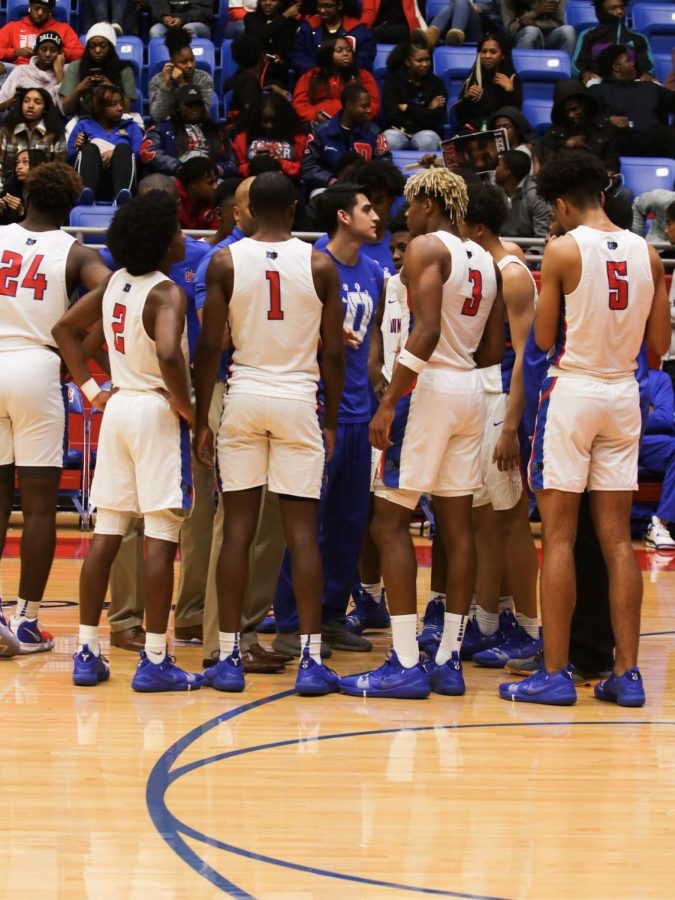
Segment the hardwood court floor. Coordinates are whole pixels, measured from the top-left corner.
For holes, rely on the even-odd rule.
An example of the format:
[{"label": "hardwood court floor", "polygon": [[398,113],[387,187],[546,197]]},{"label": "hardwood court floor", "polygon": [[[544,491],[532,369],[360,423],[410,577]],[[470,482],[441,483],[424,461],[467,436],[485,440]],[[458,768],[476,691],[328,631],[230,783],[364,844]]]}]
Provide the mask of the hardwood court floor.
[{"label": "hardwood court floor", "polygon": [[[231,696],[206,689],[192,694],[137,695],[129,687],[135,656],[113,648],[111,681],[95,689],[75,689],[71,682],[71,655],[75,648],[77,579],[87,539],[73,529],[60,543],[42,620],[57,636],[53,653],[0,662],[2,815],[0,819],[0,898],[207,898],[225,895],[286,900],[423,896],[514,898],[673,898],[675,844],[675,560],[640,552],[646,590],[641,661],[649,701],[642,710],[626,710],[594,701],[590,688],[580,688],[576,707],[562,709],[505,703],[495,693],[501,674],[466,665],[467,696],[410,702],[361,700],[338,695],[316,699],[294,697],[292,668],[282,675],[249,677],[245,693]],[[380,664],[389,640],[378,634],[372,654],[335,654],[330,664],[342,674]],[[4,597],[16,597],[17,559],[3,561]],[[201,648],[176,647],[179,662],[200,671]],[[420,569],[421,604],[426,600],[428,569]],[[7,553],[16,553],[16,531]]]}]

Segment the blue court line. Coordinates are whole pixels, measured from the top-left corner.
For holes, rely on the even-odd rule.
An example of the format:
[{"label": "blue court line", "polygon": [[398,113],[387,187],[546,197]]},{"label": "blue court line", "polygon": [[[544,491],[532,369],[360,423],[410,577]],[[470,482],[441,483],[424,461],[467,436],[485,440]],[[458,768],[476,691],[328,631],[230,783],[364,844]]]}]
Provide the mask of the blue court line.
[{"label": "blue court line", "polygon": [[186,825],[169,811],[166,801],[166,791],[177,779],[197,769],[219,761],[264,750],[277,749],[302,743],[390,734],[402,731],[421,732],[439,730],[464,730],[488,728],[556,727],[573,725],[589,726],[628,725],[675,726],[673,721],[620,720],[616,721],[584,721],[475,723],[462,725],[424,726],[370,730],[290,739],[237,749],[194,761],[172,771],[172,767],[186,749],[203,735],[224,722],[265,705],[294,695],[294,690],[287,690],[235,708],[212,719],[190,731],[164,752],[151,771],[146,788],[146,800],[150,816],[160,835],[180,858],[216,887],[238,900],[253,900],[252,896],[205,863],[189,846],[181,835],[191,838],[212,847],[249,859],[293,870],[354,883],[431,895],[459,898],[463,900],[503,900],[503,898],[394,883],[322,869],[268,856],[220,841]]}]

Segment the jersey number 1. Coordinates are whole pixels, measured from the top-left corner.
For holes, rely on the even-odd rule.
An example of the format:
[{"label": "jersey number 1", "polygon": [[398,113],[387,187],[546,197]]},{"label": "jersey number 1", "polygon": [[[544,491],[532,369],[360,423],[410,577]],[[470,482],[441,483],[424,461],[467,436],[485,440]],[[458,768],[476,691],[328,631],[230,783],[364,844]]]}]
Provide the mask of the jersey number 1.
[{"label": "jersey number 1", "polygon": [[609,309],[614,311],[619,310],[626,310],[628,303],[627,261],[616,262],[607,261],[607,274],[609,290]]},{"label": "jersey number 1", "polygon": [[280,284],[280,274],[276,271],[266,271],[266,278],[269,283],[270,295],[270,307],[267,314],[267,320],[280,321],[284,319],[284,312],[281,307]]},{"label": "jersey number 1", "polygon": [[472,285],[472,296],[465,300],[462,310],[462,315],[474,317],[477,314],[482,297],[482,273],[478,270],[469,270],[469,280]]},{"label": "jersey number 1", "polygon": [[114,337],[114,347],[117,352],[125,355],[125,343],[124,332],[127,309],[125,305],[121,303],[116,303],[113,310],[112,325],[112,330]]}]

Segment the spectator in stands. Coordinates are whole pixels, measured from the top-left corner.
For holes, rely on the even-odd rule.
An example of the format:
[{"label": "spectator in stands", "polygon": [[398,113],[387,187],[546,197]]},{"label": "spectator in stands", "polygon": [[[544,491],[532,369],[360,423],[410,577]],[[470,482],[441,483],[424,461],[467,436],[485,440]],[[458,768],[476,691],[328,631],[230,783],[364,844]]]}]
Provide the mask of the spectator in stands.
[{"label": "spectator in stands", "polygon": [[88,0],[89,7],[95,23],[110,23],[116,35],[121,35],[125,33],[124,26],[129,5],[128,0],[95,0]]},{"label": "spectator in stands", "polygon": [[602,51],[598,57],[598,70],[603,79],[601,84],[593,85],[589,90],[615,129],[616,144],[621,155],[674,157],[675,153],[675,126],[668,125],[668,115],[675,111],[675,93],[651,81],[636,81],[635,67],[625,47],[615,44]]},{"label": "spectator in stands", "polygon": [[357,153],[367,159],[390,157],[386,139],[374,123],[368,121],[371,116],[369,92],[360,84],[353,81],[344,88],[341,98],[341,111],[325,122],[317,125],[307,144],[301,167],[301,178],[304,186],[311,194],[324,189],[337,180],[337,175],[344,158]]},{"label": "spectator in stands", "polygon": [[122,94],[125,114],[129,112],[132,100],[136,100],[138,96],[133,69],[129,63],[120,60],[116,51],[117,34],[108,22],[100,22],[91,27],[86,35],[85,52],[81,59],[73,62],[65,69],[64,76],[58,90],[62,98],[62,107],[65,115],[89,116],[91,112],[91,99],[94,88],[102,85],[118,88]]},{"label": "spectator in stands", "polygon": [[530,173],[532,161],[527,154],[517,150],[511,150],[501,154],[495,173],[495,181],[506,193],[510,207],[509,217],[501,230],[505,237],[536,237],[543,238],[547,236],[552,207],[537,195],[535,183]]},{"label": "spectator in stands", "polygon": [[[666,371],[650,370],[648,374],[649,384],[649,414],[645,431],[640,442],[638,465],[638,476],[640,480],[662,481],[660,497],[656,511],[652,517],[646,533],[646,545],[657,550],[675,550],[675,542],[670,532],[669,525],[675,522],[675,428],[674,423],[675,407],[671,377]],[[673,293],[671,288],[671,311]]]},{"label": "spectator in stands", "polygon": [[565,0],[501,0],[502,18],[506,32],[513,39],[514,47],[525,48],[562,50],[572,57],[576,43],[576,34],[573,27],[565,24]]},{"label": "spectator in stands", "polygon": [[467,40],[471,42],[477,42],[481,36],[483,31],[479,10],[470,0],[449,0],[431,22],[430,30],[435,28],[439,33],[439,37],[444,38],[447,45],[454,46],[462,45]]},{"label": "spectator in stands", "polygon": [[[662,366],[664,371],[668,374],[675,390],[675,269],[671,273],[671,279],[669,297],[671,317],[671,343],[669,351],[664,355]],[[675,251],[675,192],[662,192],[671,194],[671,199],[663,212],[664,220],[663,240],[670,243],[673,251],[666,251],[663,256],[672,256]],[[647,240],[651,237],[651,229]]]},{"label": "spectator in stands", "polygon": [[41,32],[49,31],[58,34],[62,43],[64,57],[66,62],[77,60],[83,55],[84,49],[76,33],[68,24],[57,21],[51,14],[56,0],[30,0],[28,7],[28,15],[21,20],[8,22],[0,31],[0,61],[17,65],[27,65],[31,59],[36,39]]},{"label": "spectator in stands", "polygon": [[254,12],[247,13],[243,20],[246,33],[257,39],[264,49],[267,70],[266,75],[268,79],[288,89],[290,60],[294,38],[298,28],[298,16],[301,4],[295,2],[285,7],[287,0],[261,0]]},{"label": "spectator in stands", "polygon": [[426,34],[427,26],[421,14],[417,0],[362,0],[362,8],[361,21],[370,28],[376,43],[384,43],[399,44],[410,40],[416,30]]},{"label": "spectator in stands", "polygon": [[150,0],[150,8],[156,23],[150,29],[150,38],[163,37],[169,29],[184,28],[196,37],[211,38],[211,24],[213,16],[213,5],[212,0]]},{"label": "spectator in stands", "polygon": [[352,46],[357,67],[371,71],[376,53],[376,44],[368,27],[360,23],[358,16],[358,5],[351,0],[317,0],[317,14],[308,16],[301,23],[295,36],[291,56],[291,66],[300,74],[320,65],[319,56],[320,48],[327,39],[347,36]]},{"label": "spectator in stands", "polygon": [[279,84],[275,79],[273,73],[269,73],[265,65],[265,52],[263,46],[253,35],[245,33],[239,35],[233,40],[231,50],[232,56],[238,67],[235,73],[224,83],[223,93],[232,92],[227,115],[229,127],[236,129],[239,118],[262,93],[263,88],[290,98],[284,84]]},{"label": "spectator in stands", "polygon": [[251,105],[242,119],[242,129],[231,142],[239,164],[239,173],[243,178],[250,175],[250,164],[252,160],[264,156],[278,160],[280,170],[295,181],[299,179],[302,160],[308,137],[294,108],[286,99],[275,94],[265,94]]},{"label": "spectator in stands", "polygon": [[488,130],[502,129],[506,131],[509,144],[509,149],[522,151],[532,158],[532,147],[536,140],[536,135],[530,123],[520,110],[514,107],[507,106],[498,110],[488,121]]},{"label": "spectator in stands", "polygon": [[184,28],[168,30],[165,37],[165,44],[169,53],[169,60],[160,71],[151,78],[148,86],[150,115],[155,122],[160,122],[169,117],[175,104],[175,96],[177,89],[183,85],[192,85],[200,90],[206,109],[210,111],[214,93],[214,82],[210,73],[196,68],[195,57],[190,45],[193,36]]},{"label": "spectator in stands", "polygon": [[188,160],[179,168],[176,174],[176,183],[180,202],[179,221],[182,228],[187,229],[195,229],[212,230],[217,224],[217,215],[215,209],[215,196],[218,180],[218,169],[210,160],[204,157],[195,157]]},{"label": "spectator in stands", "polygon": [[228,38],[235,38],[244,31],[244,19],[246,15],[254,11],[258,4],[258,0],[229,0],[228,4],[227,21],[225,33]]},{"label": "spectator in stands", "polygon": [[138,160],[144,132],[133,119],[124,117],[123,97],[119,88],[103,85],[95,89],[92,98],[90,116],[81,119],[76,123],[68,141],[68,160],[80,173],[84,188],[79,200],[80,204],[92,204],[97,200],[113,200],[118,206],[130,199],[132,190],[135,185]]},{"label": "spectator in stands", "polygon": [[293,96],[293,105],[303,121],[321,123],[336,115],[341,110],[341,95],[346,85],[356,81],[367,91],[370,97],[370,119],[378,116],[380,103],[378,86],[373,76],[364,69],[357,66],[351,44],[346,37],[326,38],[321,47],[319,53],[319,65],[305,73],[297,82]]},{"label": "spectator in stands", "polygon": [[17,103],[7,115],[4,126],[0,132],[0,189],[13,170],[19,153],[26,150],[43,152],[47,162],[66,162],[66,146],[63,123],[54,105],[50,94],[41,88],[20,89]]},{"label": "spectator in stands", "polygon": [[627,0],[592,0],[599,25],[584,30],[579,36],[572,60],[572,72],[586,84],[599,82],[600,78],[597,66],[597,57],[607,46],[620,45],[625,47],[634,64],[638,77],[642,80],[653,80],[654,66],[648,41],[641,33],[628,29],[626,25],[626,16]]},{"label": "spectator in stands", "polygon": [[463,85],[454,112],[460,131],[475,131],[486,130],[488,119],[504,106],[522,108],[522,90],[520,80],[514,69],[508,45],[503,36],[494,34],[485,36],[479,41],[476,60]]},{"label": "spectator in stands", "polygon": [[664,87],[672,91],[675,91],[675,49],[671,50],[671,55],[673,66],[671,73],[667,77],[663,83]]},{"label": "spectator in stands", "polygon": [[556,83],[555,100],[551,115],[552,125],[539,140],[538,153],[543,160],[565,148],[587,150],[602,161],[607,169],[609,187],[605,194],[605,209],[612,221],[620,227],[629,229],[631,222],[632,193],[621,185],[619,152],[616,145],[614,129],[599,112],[593,96],[579,79],[570,79]]},{"label": "spectator in stands", "polygon": [[[631,230],[644,238],[647,218],[652,219],[646,239],[649,243],[669,242],[675,246],[675,190],[656,189],[637,196],[633,204],[633,214]],[[673,348],[673,358],[675,361],[675,348]],[[667,250],[666,255],[670,255]]]},{"label": "spectator in stands", "polygon": [[387,61],[388,72],[384,79],[382,99],[385,134],[389,146],[392,150],[403,149],[414,149],[433,152],[440,147],[440,137],[446,117],[447,90],[442,79],[432,73],[430,52],[426,45],[408,43],[397,46],[390,54]]},{"label": "spectator in stands", "polygon": [[141,161],[150,172],[158,172],[169,175],[175,175],[183,162],[193,157],[207,157],[216,168],[219,176],[236,174],[237,166],[227,137],[214,121],[209,118],[201,93],[197,87],[187,84],[177,88],[172,117],[149,128],[142,143],[140,154]]},{"label": "spectator in stands", "polygon": [[41,33],[36,40],[32,58],[27,66],[15,67],[9,74],[0,88],[0,110],[4,110],[13,106],[16,101],[17,91],[21,88],[37,87],[47,90],[58,109],[61,110],[61,97],[59,93],[59,86],[64,76],[64,60],[61,40],[58,34],[50,31]]},{"label": "spectator in stands", "polygon": [[0,225],[6,225],[21,221],[25,214],[25,208],[23,200],[23,187],[27,176],[30,169],[48,161],[45,152],[41,150],[24,150],[19,151],[16,157],[14,171],[5,182],[0,195]]}]

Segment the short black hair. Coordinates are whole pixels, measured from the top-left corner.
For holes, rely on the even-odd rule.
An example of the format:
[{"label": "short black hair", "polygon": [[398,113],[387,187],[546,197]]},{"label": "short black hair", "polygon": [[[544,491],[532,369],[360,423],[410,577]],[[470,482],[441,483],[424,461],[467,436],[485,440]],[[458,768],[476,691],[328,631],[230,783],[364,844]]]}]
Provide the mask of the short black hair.
[{"label": "short black hair", "polygon": [[404,209],[400,211],[388,221],[388,230],[391,234],[404,231],[409,231],[404,207]]},{"label": "short black hair", "polygon": [[70,211],[76,204],[83,187],[82,180],[72,167],[64,163],[54,162],[47,162],[29,170],[24,186],[24,195],[31,207],[61,223],[68,215]]},{"label": "short black hair", "polygon": [[224,179],[218,186],[214,195],[214,207],[220,207],[226,200],[234,198],[237,189],[243,180],[240,176],[231,176]]},{"label": "short black hair", "polygon": [[489,229],[494,235],[498,235],[507,219],[509,212],[507,201],[504,191],[498,186],[482,182],[473,182],[467,185],[469,200],[464,222],[469,225],[482,225]]},{"label": "short black hair", "polygon": [[362,156],[341,171],[341,178],[346,181],[358,183],[368,189],[371,194],[381,190],[391,197],[397,197],[402,196],[406,179],[396,165],[386,160],[365,160]]},{"label": "short black hair", "polygon": [[178,202],[163,190],[151,190],[133,199],[118,209],[108,229],[107,236],[107,243],[114,260],[132,275],[143,275],[157,270],[166,256],[171,242],[178,228]]},{"label": "short black hair", "polygon": [[254,215],[262,213],[267,217],[270,213],[281,214],[286,214],[297,199],[297,192],[291,180],[281,172],[264,172],[256,176],[250,187],[249,196],[249,208]]},{"label": "short black hair", "polygon": [[675,201],[670,203],[666,209],[665,215],[667,221],[671,221],[675,220]]},{"label": "short black hair", "polygon": [[186,187],[211,175],[218,176],[218,170],[215,164],[209,159],[205,157],[192,157],[182,164],[179,168],[176,175],[177,179]]},{"label": "short black hair", "polygon": [[239,69],[245,70],[253,68],[260,60],[264,53],[264,48],[258,39],[252,35],[247,33],[241,33],[234,38],[231,45],[231,51],[232,57],[237,64]]},{"label": "short black hair", "polygon": [[510,150],[502,153],[501,156],[505,166],[517,180],[519,182],[528,175],[531,169],[531,160],[526,152],[515,150]]},{"label": "short black hair", "polygon": [[583,150],[563,150],[558,153],[550,156],[542,165],[536,179],[537,191],[540,197],[552,205],[556,199],[563,198],[581,210],[598,206],[600,196],[609,181],[605,165],[595,155]]},{"label": "short black hair", "polygon": [[596,63],[599,75],[604,79],[610,78],[613,66],[617,59],[621,56],[628,53],[627,48],[623,45],[613,44],[601,51],[597,58]]},{"label": "short black hair", "polygon": [[367,90],[359,81],[354,81],[347,84],[343,90],[341,96],[341,103],[343,108],[349,103],[356,102],[363,93],[368,94]]},{"label": "short black hair", "polygon": [[168,29],[165,36],[165,45],[171,58],[182,50],[190,47],[192,36],[186,29],[182,28],[176,28]]},{"label": "short black hair", "polygon": [[369,197],[369,193],[367,189],[358,184],[350,182],[336,182],[317,197],[317,212],[320,225],[331,237],[336,233],[338,225],[338,213],[341,209],[351,215],[356,203],[358,194],[364,194]]}]

